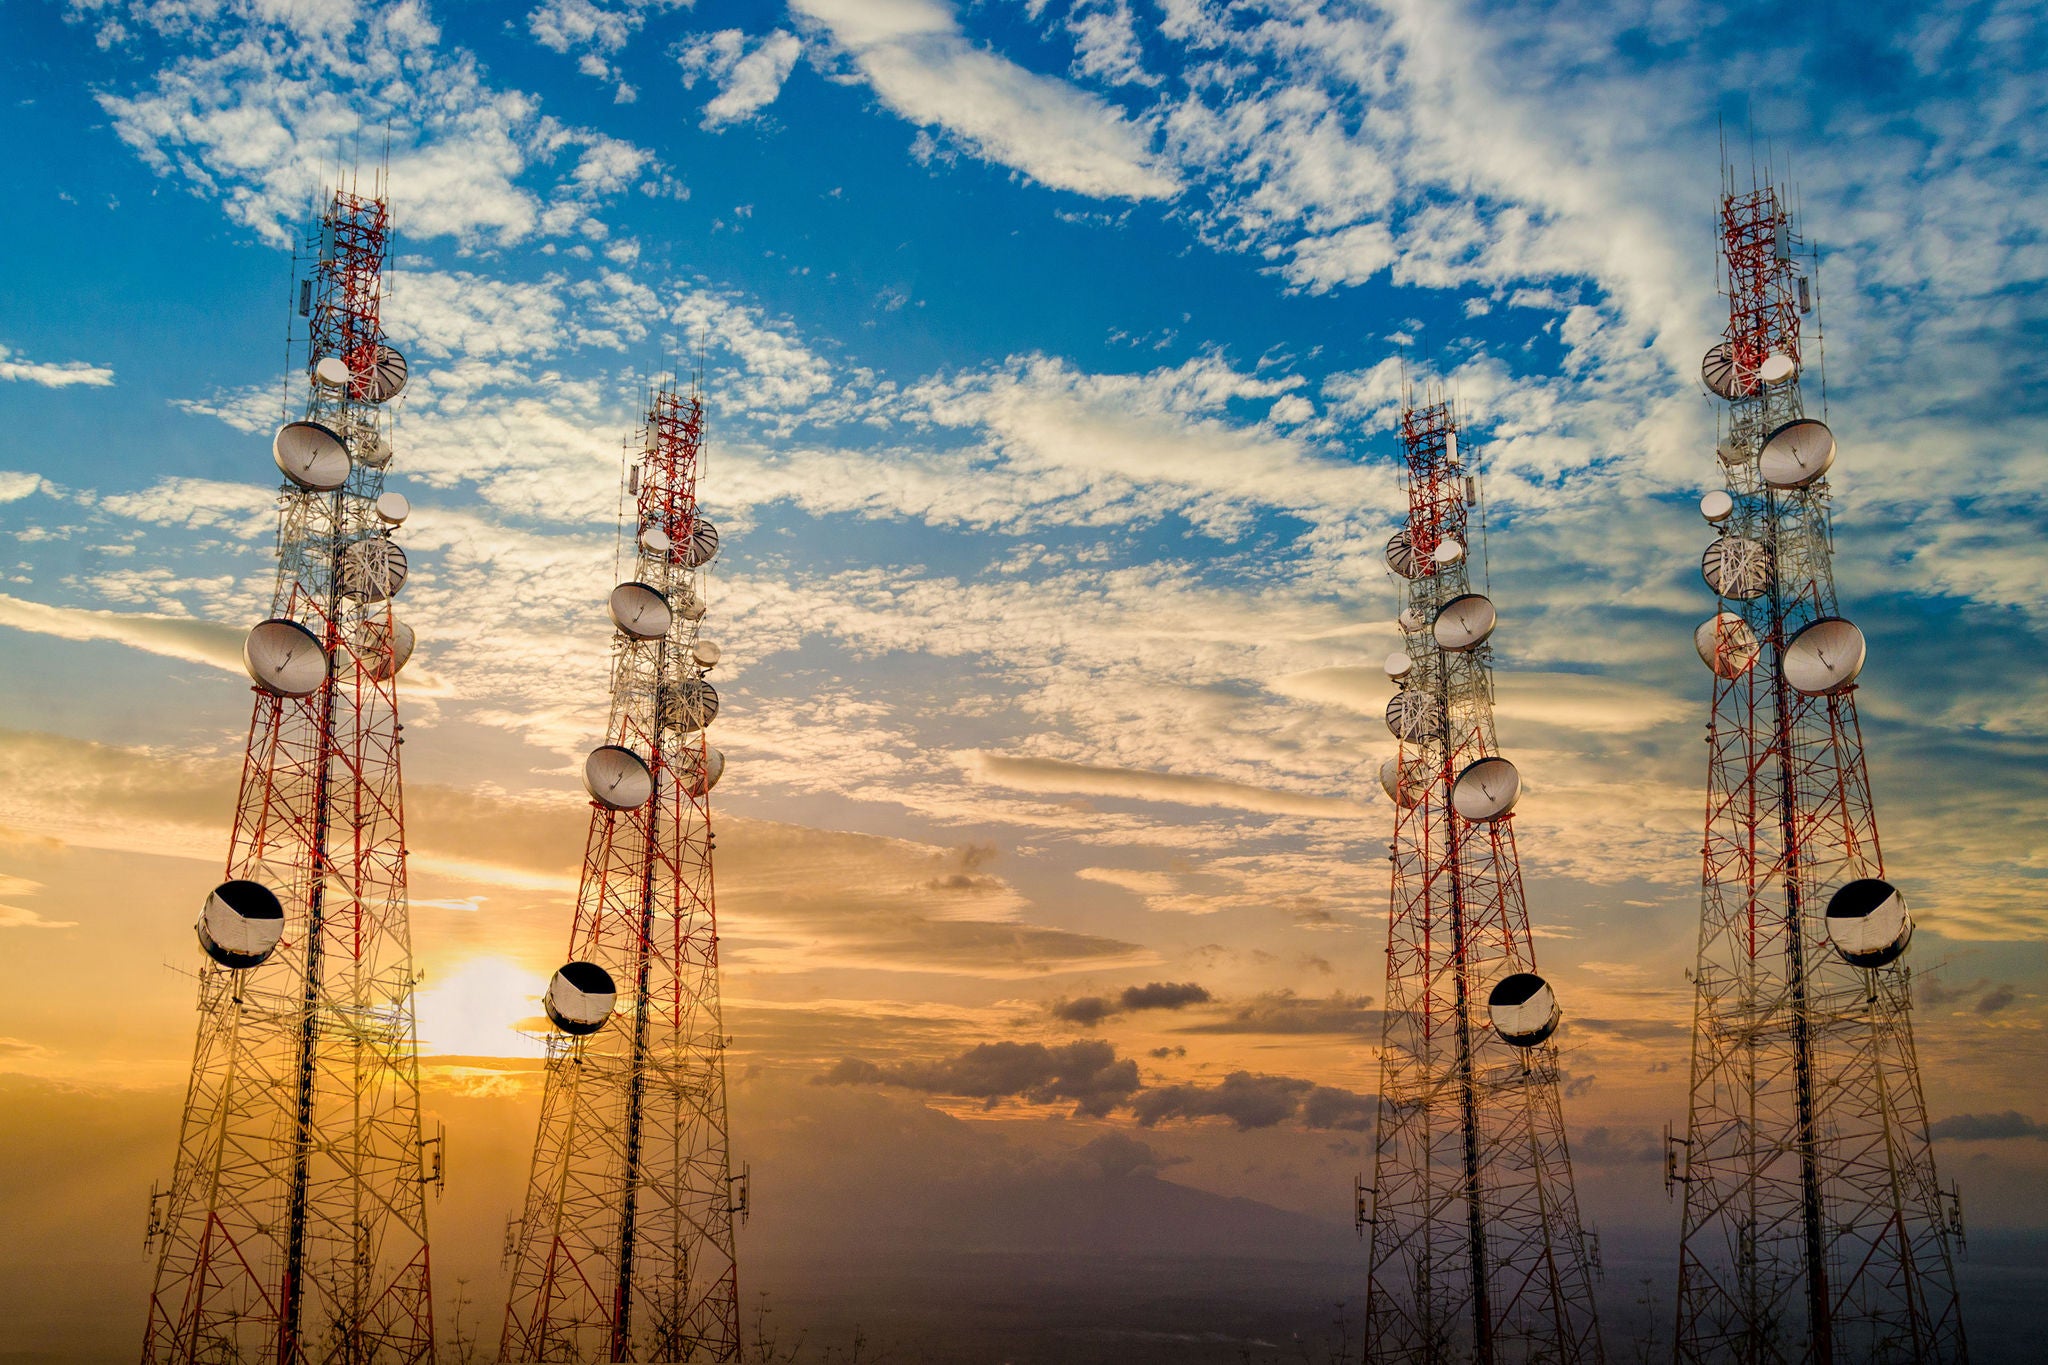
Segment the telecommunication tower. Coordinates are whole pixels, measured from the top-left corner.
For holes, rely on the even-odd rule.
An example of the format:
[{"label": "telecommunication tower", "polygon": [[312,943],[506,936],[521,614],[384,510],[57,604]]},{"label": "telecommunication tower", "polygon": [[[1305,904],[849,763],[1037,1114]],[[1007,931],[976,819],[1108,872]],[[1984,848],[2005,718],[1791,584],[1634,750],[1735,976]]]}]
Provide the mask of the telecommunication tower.
[{"label": "telecommunication tower", "polygon": [[543,1003],[558,1032],[549,1041],[542,1109],[525,1203],[507,1233],[514,1273],[499,1355],[503,1362],[734,1361],[741,1356],[734,1223],[748,1212],[747,1176],[730,1162],[709,795],[726,764],[704,733],[718,712],[718,695],[705,674],[720,660],[720,648],[699,633],[705,610],[704,571],[719,550],[718,530],[697,505],[704,407],[667,386],[656,393],[626,483],[636,510],[632,576],[611,591],[611,701],[605,743],[588,754],[583,773],[592,808],[569,962],[550,980]]},{"label": "telecommunication tower", "polygon": [[1478,487],[1458,451],[1458,425],[1447,403],[1404,410],[1402,422],[1410,517],[1387,545],[1387,562],[1405,585],[1401,647],[1385,664],[1397,687],[1385,717],[1401,748],[1381,767],[1381,781],[1395,807],[1386,1003],[1373,1183],[1359,1190],[1358,1216],[1370,1239],[1365,1331],[1368,1362],[1495,1365],[1604,1360],[1590,1281],[1598,1252],[1580,1221],[1562,1119],[1554,1032],[1562,1016],[1552,987],[1537,974],[1511,819],[1521,783],[1515,765],[1498,754],[1493,717],[1490,646],[1498,615],[1488,596],[1473,590],[1468,569],[1469,525]]},{"label": "telecommunication tower", "polygon": [[1703,575],[1720,602],[1694,639],[1713,680],[1689,1123],[1684,1137],[1667,1139],[1667,1182],[1684,1190],[1675,1358],[1682,1362],[1951,1362],[1966,1359],[1951,1245],[1961,1232],[1958,1198],[1937,1185],[1910,1023],[1910,973],[1900,962],[1914,927],[1903,896],[1885,880],[1854,695],[1866,641],[1839,612],[1832,577],[1829,472],[1837,450],[1832,432],[1804,409],[1801,319],[1813,302],[1796,220],[1769,181],[1741,192],[1725,171],[1718,234],[1730,318],[1723,339],[1706,354],[1702,378],[1728,408],[1718,455],[1726,482],[1700,502],[1716,536],[1703,557]]},{"label": "telecommunication tower", "polygon": [[440,1140],[421,1135],[395,677],[411,655],[415,636],[391,611],[408,566],[391,533],[410,510],[402,493],[385,490],[394,400],[407,381],[406,361],[384,342],[380,314],[390,215],[380,182],[372,195],[337,190],[318,223],[317,267],[299,292],[309,338],[304,416],[277,431],[272,454],[285,479],[278,494],[278,569],[269,617],[249,630],[243,650],[256,695],[224,879],[206,900],[196,929],[207,959],[200,972],[198,1036],[171,1187],[150,1201],[149,1244],[159,1247],[142,1356],[145,1365],[245,1361],[279,1365],[398,1365],[434,1357],[425,1192],[441,1180]]}]

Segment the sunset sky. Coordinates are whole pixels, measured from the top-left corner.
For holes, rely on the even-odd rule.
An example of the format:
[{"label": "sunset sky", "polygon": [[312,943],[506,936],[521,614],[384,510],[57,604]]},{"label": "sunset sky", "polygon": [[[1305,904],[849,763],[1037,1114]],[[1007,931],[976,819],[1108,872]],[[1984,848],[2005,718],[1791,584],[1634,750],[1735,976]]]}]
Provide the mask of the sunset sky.
[{"label": "sunset sky", "polygon": [[586,815],[576,765],[602,734],[622,450],[653,376],[702,364],[709,433],[701,499],[725,535],[706,631],[722,645],[718,873],[737,1159],[754,1170],[740,1284],[817,1343],[859,1318],[885,1339],[1004,1339],[1025,1264],[1093,1286],[1080,1334],[1153,1330],[1116,1297],[1228,1278],[1257,1332],[1317,1333],[1364,1272],[1348,1204],[1368,1154],[1393,812],[1376,785],[1397,598],[1379,551],[1404,510],[1392,426],[1409,383],[1447,389],[1485,475],[1501,740],[1526,782],[1516,822],[1541,960],[1563,997],[1566,1107],[1582,1201],[1607,1240],[1611,1345],[1627,1340],[1641,1277],[1671,1276],[1678,1224],[1657,1164],[1663,1125],[1684,1122],[1709,676],[1693,652],[1715,424],[1697,364],[1721,329],[1712,222],[1722,154],[1788,182],[1816,245],[1841,601],[1872,642],[1859,697],[1889,874],[1915,906],[1916,1031],[1943,1181],[1959,1180],[1974,1249],[1962,1292],[1981,1360],[2019,1359],[1994,1305],[2048,1290],[2010,1265],[2048,1245],[2048,495],[2048,22],[2037,4],[1811,6],[1663,4],[1129,0],[569,0],[373,5],[337,0],[0,2],[0,108],[11,202],[0,218],[0,887],[1,1354],[17,1361],[130,1358],[141,1337],[148,1190],[168,1178],[194,1025],[195,915],[220,869],[251,702],[238,644],[269,603],[292,241],[336,178],[389,166],[396,245],[384,321],[413,364],[388,481],[413,501],[402,612],[421,640],[400,687],[428,1119],[449,1129],[449,1189],[432,1210],[438,1296],[496,1323],[503,1224],[518,1197],[537,1104],[537,997],[566,943]]}]

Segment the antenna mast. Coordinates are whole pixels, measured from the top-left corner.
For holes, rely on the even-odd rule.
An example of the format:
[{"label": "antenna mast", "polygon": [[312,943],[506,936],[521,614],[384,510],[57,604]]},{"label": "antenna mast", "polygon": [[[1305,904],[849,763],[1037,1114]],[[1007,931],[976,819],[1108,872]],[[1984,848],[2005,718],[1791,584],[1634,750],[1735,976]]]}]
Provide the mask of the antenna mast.
[{"label": "antenna mast", "polygon": [[1402,648],[1386,661],[1398,688],[1385,717],[1401,748],[1381,769],[1381,783],[1396,807],[1381,1081],[1372,1186],[1360,1192],[1358,1217],[1370,1231],[1365,1358],[1375,1363],[1513,1365],[1538,1361],[1597,1364],[1604,1359],[1590,1285],[1597,1254],[1579,1218],[1561,1114],[1554,1032],[1561,1015],[1552,988],[1537,974],[1512,825],[1520,775],[1498,751],[1494,730],[1489,640],[1497,622],[1494,604],[1468,582],[1468,519],[1477,485],[1458,454],[1458,424],[1448,403],[1434,401],[1402,414],[1410,517],[1387,545],[1387,563],[1406,584]]},{"label": "antenna mast", "polygon": [[1866,648],[1860,630],[1837,614],[1827,473],[1836,455],[1833,433],[1803,412],[1801,318],[1811,304],[1795,219],[1767,176],[1742,191],[1724,164],[1719,230],[1730,322],[1702,365],[1705,384],[1729,406],[1719,456],[1726,480],[1700,504],[1717,533],[1702,562],[1719,610],[1694,635],[1713,681],[1690,1108],[1686,1135],[1667,1152],[1668,1184],[1684,1187],[1676,1340],[1678,1362],[1961,1362],[1966,1356],[1950,1239],[1961,1230],[1957,1196],[1937,1185],[1911,1031],[1909,972],[1900,962],[1913,930],[1903,896],[1885,880],[1854,695]]},{"label": "antenna mast", "polygon": [[741,1350],[734,1227],[748,1212],[748,1176],[730,1163],[709,796],[724,770],[724,756],[706,741],[719,699],[706,674],[720,659],[719,647],[701,636],[706,568],[719,550],[718,529],[698,511],[697,489],[704,411],[698,394],[679,395],[671,381],[655,393],[637,457],[628,462],[628,490],[635,502],[635,577],[612,590],[612,687],[606,743],[590,752],[583,774],[592,809],[569,962],[551,980],[544,1003],[559,1032],[549,1042],[544,1098],[525,1203],[507,1238],[515,1268],[499,1355],[506,1362],[738,1361]]}]

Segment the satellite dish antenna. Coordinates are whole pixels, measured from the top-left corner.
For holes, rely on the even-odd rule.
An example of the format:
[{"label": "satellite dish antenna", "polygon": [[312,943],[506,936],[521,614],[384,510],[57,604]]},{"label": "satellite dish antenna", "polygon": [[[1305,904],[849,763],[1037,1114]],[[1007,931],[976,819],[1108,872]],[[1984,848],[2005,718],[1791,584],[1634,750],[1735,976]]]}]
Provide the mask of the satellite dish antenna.
[{"label": "satellite dish antenna", "polygon": [[372,619],[363,622],[357,634],[358,650],[372,678],[377,681],[387,680],[402,670],[413,654],[416,644],[416,633],[412,627],[394,619],[388,628],[383,621]]},{"label": "satellite dish antenna", "polygon": [[616,982],[601,966],[585,961],[571,961],[554,973],[543,999],[545,1013],[558,1029],[572,1036],[586,1036],[599,1030],[613,1013],[617,997]]},{"label": "satellite dish antenna", "polygon": [[1785,683],[1806,696],[1836,694],[1851,687],[1866,661],[1867,645],[1859,628],[1841,617],[1820,617],[1798,631],[1786,645],[1781,665]]},{"label": "satellite dish antenna", "polygon": [[1764,384],[1774,386],[1781,385],[1795,378],[1798,372],[1798,364],[1789,356],[1782,353],[1772,353],[1765,358],[1758,370],[1758,377]]},{"label": "satellite dish antenna", "polygon": [[1383,761],[1379,769],[1380,784],[1390,800],[1403,809],[1412,809],[1421,802],[1426,785],[1426,776],[1417,764],[1403,765],[1397,755]]},{"label": "satellite dish antenna", "polygon": [[616,627],[630,637],[640,640],[655,640],[665,638],[673,621],[668,598],[656,588],[643,582],[631,581],[617,585],[610,595],[608,605],[609,613]]},{"label": "satellite dish antenna", "polygon": [[1461,561],[1465,554],[1465,546],[1454,537],[1446,536],[1436,546],[1431,556],[1437,566],[1451,566]]},{"label": "satellite dish antenna", "polygon": [[1909,945],[1914,926],[1903,894],[1888,882],[1877,878],[1863,878],[1847,883],[1833,894],[1826,908],[1826,926],[1832,943],[1844,960],[1857,967],[1872,968],[1884,966],[1898,959]]},{"label": "satellite dish antenna", "polygon": [[691,734],[704,729],[715,719],[719,709],[719,699],[715,688],[702,677],[689,677],[673,688],[663,690],[661,712],[663,722],[684,734]]},{"label": "satellite dish antenna", "polygon": [[1703,662],[1718,676],[1732,680],[1739,677],[1752,667],[1760,655],[1760,644],[1754,631],[1743,617],[1735,613],[1722,611],[1695,629],[1695,646]]},{"label": "satellite dish antenna", "polygon": [[700,667],[706,669],[714,667],[722,657],[722,649],[717,643],[707,640],[698,640],[693,643],[691,651],[692,660]]},{"label": "satellite dish antenna", "polygon": [[1386,544],[1385,559],[1390,569],[1404,579],[1413,580],[1421,577],[1421,568],[1408,530],[1404,529],[1395,533]]},{"label": "satellite dish antenna", "polygon": [[686,567],[694,569],[709,563],[718,553],[720,541],[719,533],[715,525],[708,518],[696,517],[693,522],[683,561]]},{"label": "satellite dish antenna", "polygon": [[1707,351],[1702,363],[1702,378],[1710,390],[1723,399],[1732,400],[1742,396],[1743,386],[1740,381],[1733,344],[1724,340]]},{"label": "satellite dish antenna", "polygon": [[1435,698],[1415,690],[1404,690],[1395,694],[1386,707],[1385,719],[1389,729],[1396,738],[1410,742],[1421,742],[1437,734],[1442,729],[1443,717],[1442,710]]},{"label": "satellite dish antenna", "polygon": [[303,697],[316,693],[327,678],[328,660],[318,638],[309,629],[292,619],[275,618],[259,623],[248,632],[243,645],[244,665],[252,680],[276,696]]},{"label": "satellite dish antenna", "polygon": [[1830,429],[1818,419],[1801,418],[1778,427],[1766,438],[1760,454],[1759,473],[1766,483],[1775,488],[1795,488],[1807,486],[1824,475],[1835,461],[1836,445]]},{"label": "satellite dish antenna", "polygon": [[336,433],[319,423],[303,421],[290,423],[280,428],[273,441],[273,457],[280,471],[298,487],[312,491],[332,491],[346,484],[351,467],[347,448]]},{"label": "satellite dish antenna", "polygon": [[1717,525],[1727,520],[1733,513],[1735,504],[1732,496],[1724,490],[1713,490],[1702,496],[1699,505],[1701,513],[1708,522]]},{"label": "satellite dish antenna", "polygon": [[707,604],[685,586],[680,590],[681,604],[677,610],[684,620],[694,623],[700,621],[707,613]]},{"label": "satellite dish antenna", "polygon": [[1726,466],[1732,469],[1748,463],[1754,456],[1747,443],[1732,438],[1717,445],[1716,450],[1717,457]]},{"label": "satellite dish antenna", "polygon": [[387,525],[396,526],[401,524],[409,517],[410,507],[409,500],[401,493],[392,491],[380,494],[374,503],[374,510],[380,521]]},{"label": "satellite dish antenna", "polygon": [[649,526],[640,532],[638,538],[639,547],[644,552],[659,559],[665,559],[670,555],[671,543],[669,536],[658,527]]},{"label": "satellite dish antenna", "polygon": [[1384,669],[1389,677],[1398,681],[1408,676],[1413,667],[1413,660],[1410,655],[1403,651],[1396,651],[1389,654],[1384,663]]},{"label": "satellite dish antenna", "polygon": [[1427,623],[1427,618],[1412,606],[1402,609],[1397,618],[1396,624],[1402,631],[1411,633],[1421,630]]},{"label": "satellite dish antenna", "polygon": [[373,428],[358,428],[355,438],[356,458],[373,468],[382,469],[389,465],[393,456],[393,448],[389,440]]},{"label": "satellite dish antenna", "polygon": [[630,749],[616,745],[605,745],[591,751],[584,764],[583,781],[586,790],[596,803],[614,810],[632,810],[644,805],[653,795],[653,776],[645,762]]},{"label": "satellite dish antenna", "polygon": [[1489,598],[1481,594],[1468,593],[1452,598],[1438,613],[1432,626],[1432,635],[1441,650],[1463,652],[1477,648],[1489,639],[1497,624],[1497,614]]},{"label": "satellite dish antenna", "polygon": [[408,366],[403,354],[386,344],[378,343],[370,363],[355,379],[351,389],[355,397],[374,404],[383,404],[396,397],[405,387],[408,376]]},{"label": "satellite dish antenna", "polygon": [[280,943],[284,928],[284,910],[277,896],[263,884],[252,880],[236,879],[220,883],[207,898],[196,926],[199,941],[206,954],[222,966],[238,970],[253,968],[266,960]]},{"label": "satellite dish antenna", "polygon": [[1512,810],[1519,796],[1519,775],[1514,765],[1504,757],[1490,756],[1467,765],[1453,782],[1451,804],[1456,813],[1470,822],[1485,823],[1498,819]]},{"label": "satellite dish antenna", "polygon": [[686,793],[693,798],[704,796],[718,784],[726,765],[726,758],[720,750],[708,746],[701,758],[691,750],[685,749],[679,763],[683,771],[682,779]]},{"label": "satellite dish antenna", "polygon": [[1705,581],[1721,598],[1733,600],[1749,600],[1761,595],[1768,587],[1770,579],[1770,555],[1764,544],[1756,539],[1724,535],[1711,543],[1703,555],[1702,574]]},{"label": "satellite dish antenna", "polygon": [[349,383],[350,375],[348,367],[340,357],[328,356],[320,359],[314,364],[312,372],[315,382],[320,386],[331,389],[341,389]]},{"label": "satellite dish antenna", "polygon": [[1504,1041],[1521,1048],[1534,1048],[1550,1038],[1561,1021],[1561,1011],[1554,991],[1542,977],[1532,972],[1517,972],[1503,978],[1493,987],[1488,996],[1488,1011],[1493,1026]]},{"label": "satellite dish antenna", "polygon": [[403,549],[394,542],[381,536],[354,542],[344,549],[339,559],[338,578],[343,593],[364,603],[374,603],[388,599],[402,588],[408,576],[408,563]]}]

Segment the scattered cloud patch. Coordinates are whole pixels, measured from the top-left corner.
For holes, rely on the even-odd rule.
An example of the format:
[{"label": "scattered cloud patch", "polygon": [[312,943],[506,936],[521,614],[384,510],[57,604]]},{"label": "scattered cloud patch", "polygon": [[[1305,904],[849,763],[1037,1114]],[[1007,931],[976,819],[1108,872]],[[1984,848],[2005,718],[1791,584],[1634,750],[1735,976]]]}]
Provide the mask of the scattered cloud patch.
[{"label": "scattered cloud patch", "polygon": [[700,126],[709,130],[748,119],[775,100],[802,50],[802,42],[792,33],[779,29],[753,40],[736,28],[697,36],[684,43],[677,55],[685,88],[693,88],[700,78],[711,82],[718,92],[706,105]]},{"label": "scattered cloud patch", "polygon": [[114,371],[110,368],[81,361],[49,362],[31,361],[4,345],[0,345],[0,381],[24,382],[51,388],[82,387],[111,387],[114,383]]}]

